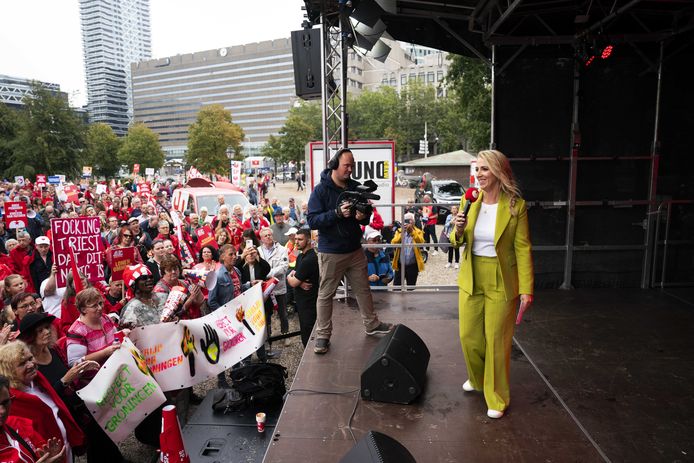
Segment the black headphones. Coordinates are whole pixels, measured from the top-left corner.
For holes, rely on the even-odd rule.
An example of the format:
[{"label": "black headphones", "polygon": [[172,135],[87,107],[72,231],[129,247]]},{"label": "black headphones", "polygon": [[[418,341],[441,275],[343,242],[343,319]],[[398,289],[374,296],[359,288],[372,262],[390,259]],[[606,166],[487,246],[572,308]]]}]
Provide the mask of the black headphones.
[{"label": "black headphones", "polygon": [[339,166],[339,161],[342,154],[346,152],[350,152],[352,151],[348,148],[340,148],[342,149],[338,150],[336,154],[328,161],[327,168],[331,170],[336,170]]}]

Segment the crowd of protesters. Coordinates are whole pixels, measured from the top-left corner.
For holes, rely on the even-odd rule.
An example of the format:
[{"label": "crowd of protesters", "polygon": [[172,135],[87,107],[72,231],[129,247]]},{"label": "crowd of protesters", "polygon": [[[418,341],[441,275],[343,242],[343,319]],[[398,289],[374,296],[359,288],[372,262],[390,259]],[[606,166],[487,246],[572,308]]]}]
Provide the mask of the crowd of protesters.
[{"label": "crowd of protesters", "polygon": [[[273,298],[264,304],[269,338],[271,317],[278,316],[281,334],[289,333],[288,312],[298,311],[302,342],[305,347],[315,322],[318,279],[318,265],[313,248],[318,237],[307,225],[307,203],[290,198],[286,205],[267,195],[269,181],[254,183],[245,190],[252,205],[226,204],[223,196],[219,196],[213,211],[203,207],[198,213],[181,213],[171,208],[170,199],[176,186],[169,183],[149,184],[145,194],[112,181],[108,184],[87,185],[68,201],[53,185],[0,183],[0,214],[4,214],[5,201],[25,201],[27,212],[27,227],[9,229],[0,219],[0,400],[6,389],[9,396],[1,402],[0,425],[23,438],[15,441],[0,454],[13,453],[7,461],[71,461],[72,456],[86,453],[88,460],[96,461],[98,455],[108,455],[107,461],[122,461],[122,455],[90,415],[74,392],[88,383],[100,367],[120,346],[115,333],[161,322],[162,309],[171,290],[177,286],[188,286],[191,292],[176,319],[195,319],[217,309],[259,280],[278,278]],[[408,244],[438,241],[434,232],[436,208],[409,208],[402,223],[384,224],[377,208],[363,231],[371,286],[407,283],[415,286],[418,273],[423,271],[428,251]],[[105,281],[90,281],[83,275],[67,274],[65,287],[58,287],[56,260],[51,239],[51,218],[99,217]],[[217,285],[210,290],[186,283],[185,276],[191,268],[217,272]],[[156,446],[160,424],[153,413],[134,432],[140,441]],[[115,253],[121,248],[135,248],[134,261],[118,280],[111,277]],[[259,348],[257,358],[266,362],[272,355],[272,346]],[[378,243],[403,243],[403,249],[381,249]],[[457,250],[450,249],[447,267],[458,263]],[[210,232],[208,240],[201,242],[200,228]],[[224,373],[219,375],[219,387],[228,387]],[[189,401],[198,400],[189,389],[184,391]],[[179,401],[181,394],[173,394],[169,399]],[[449,219],[442,235],[450,232]]]},{"label": "crowd of protesters", "polygon": [[[6,442],[0,446],[2,461],[52,462],[61,461],[71,462],[74,455],[86,454],[88,461],[122,461],[122,454],[88,412],[75,392],[89,383],[98,370],[121,345],[115,333],[161,322],[163,307],[172,288],[184,285],[190,293],[175,319],[194,319],[213,311],[259,280],[277,278],[274,297],[264,304],[269,335],[273,313],[279,317],[281,334],[289,332],[288,310],[294,307],[294,287],[285,283],[290,272],[294,272],[300,248],[293,243],[298,230],[306,231],[307,206],[292,199],[285,205],[266,195],[269,182],[256,182],[250,192],[253,202],[246,209],[237,204],[225,204],[221,195],[215,208],[185,215],[172,209],[170,201],[175,186],[168,183],[149,184],[145,194],[114,183],[84,186],[69,200],[52,185],[0,183],[0,304],[0,422]],[[67,272],[65,287],[58,287],[56,258],[52,244],[51,219],[97,217],[101,223],[104,281],[89,281],[84,275]],[[134,433],[141,442],[157,446],[161,419],[154,412],[138,426]],[[198,269],[225,274],[211,291],[185,281],[187,271]],[[4,220],[5,202],[26,202],[26,227],[8,228]],[[118,279],[112,278],[116,250],[135,247],[134,259]],[[189,389],[166,395],[174,403],[184,396],[191,401],[198,400]],[[260,361],[265,361],[273,355],[271,345],[256,352]],[[220,375],[220,386],[227,386],[225,375]],[[300,317],[304,322],[316,319],[308,315]],[[311,288],[309,282],[296,290]],[[309,334],[313,325],[301,329]],[[198,236],[209,236],[204,244]],[[210,233],[199,235],[200,228]],[[230,291],[223,289],[228,282]]]}]

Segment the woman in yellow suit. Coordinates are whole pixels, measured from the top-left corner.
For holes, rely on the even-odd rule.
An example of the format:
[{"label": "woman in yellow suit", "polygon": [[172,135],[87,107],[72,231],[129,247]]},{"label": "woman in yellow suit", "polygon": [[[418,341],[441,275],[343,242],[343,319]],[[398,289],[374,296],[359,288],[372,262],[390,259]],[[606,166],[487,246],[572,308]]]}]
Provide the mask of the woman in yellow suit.
[{"label": "woman in yellow suit", "polygon": [[483,390],[490,418],[501,418],[510,403],[509,372],[515,310],[520,298],[520,308],[516,323],[520,323],[524,311],[531,305],[533,298],[533,267],[526,206],[513,176],[509,161],[500,151],[480,151],[477,160],[477,176],[481,190],[478,200],[472,204],[467,217],[463,214],[463,202],[456,218],[454,232],[450,234],[451,246],[463,248],[459,278],[459,325],[461,342],[469,378],[462,387],[466,392]]}]

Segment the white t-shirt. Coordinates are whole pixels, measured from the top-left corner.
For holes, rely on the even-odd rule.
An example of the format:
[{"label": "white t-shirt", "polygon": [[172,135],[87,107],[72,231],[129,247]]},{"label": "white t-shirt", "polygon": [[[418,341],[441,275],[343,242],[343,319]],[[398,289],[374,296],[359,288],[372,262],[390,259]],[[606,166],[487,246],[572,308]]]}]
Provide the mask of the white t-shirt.
[{"label": "white t-shirt", "polygon": [[40,286],[40,294],[42,298],[42,305],[45,312],[50,314],[60,319],[61,313],[61,302],[63,298],[66,288],[56,288],[56,292],[50,296],[45,296],[45,288],[49,279],[45,279]]},{"label": "white t-shirt", "polygon": [[477,256],[496,257],[496,252],[494,246],[494,237],[498,203],[492,204],[481,203],[481,208],[475,226],[473,234],[473,242],[472,253]]}]

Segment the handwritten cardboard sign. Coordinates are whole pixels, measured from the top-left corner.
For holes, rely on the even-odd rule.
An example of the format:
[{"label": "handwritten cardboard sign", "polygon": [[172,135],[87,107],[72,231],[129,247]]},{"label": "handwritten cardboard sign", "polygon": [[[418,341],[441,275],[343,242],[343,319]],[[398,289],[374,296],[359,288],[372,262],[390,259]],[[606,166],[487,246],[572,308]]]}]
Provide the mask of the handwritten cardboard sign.
[{"label": "handwritten cardboard sign", "polygon": [[51,219],[51,228],[53,239],[54,261],[57,266],[57,285],[62,288],[66,286],[66,279],[70,269],[70,262],[71,248],[74,253],[79,271],[83,273],[90,282],[104,281],[104,274],[102,262],[104,246],[100,231],[100,219],[96,217],[78,217],[80,218],[56,219]]}]

